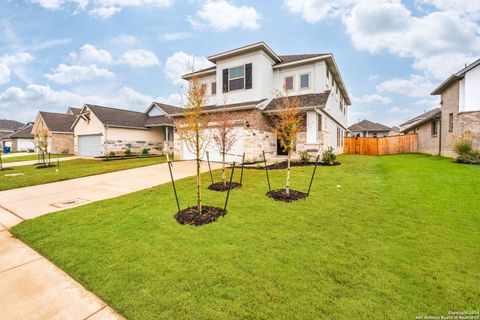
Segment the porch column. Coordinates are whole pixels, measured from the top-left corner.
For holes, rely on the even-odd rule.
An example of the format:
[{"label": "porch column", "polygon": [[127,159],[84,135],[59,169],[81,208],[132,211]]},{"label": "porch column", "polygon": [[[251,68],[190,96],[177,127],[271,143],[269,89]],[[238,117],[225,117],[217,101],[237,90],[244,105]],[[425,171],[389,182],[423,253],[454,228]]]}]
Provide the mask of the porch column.
[{"label": "porch column", "polygon": [[306,122],[306,127],[307,125],[306,132],[306,144],[316,144],[318,143],[317,136],[317,126],[318,122],[317,119],[317,115],[315,111],[309,111],[305,114],[307,115]]}]

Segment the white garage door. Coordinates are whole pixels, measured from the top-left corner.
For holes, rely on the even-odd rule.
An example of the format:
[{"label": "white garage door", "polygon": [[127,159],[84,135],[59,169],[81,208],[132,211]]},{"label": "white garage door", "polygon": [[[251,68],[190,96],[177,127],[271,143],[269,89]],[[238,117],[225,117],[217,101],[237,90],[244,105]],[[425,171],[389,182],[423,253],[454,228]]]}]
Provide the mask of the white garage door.
[{"label": "white garage door", "polygon": [[18,151],[24,151],[33,150],[35,149],[34,140],[32,139],[19,139],[21,138],[17,139],[17,147]]},{"label": "white garage door", "polygon": [[78,155],[80,156],[91,157],[95,157],[100,156],[102,155],[101,136],[102,135],[90,135],[86,136],[78,136]]},{"label": "white garage door", "polygon": [[[244,131],[243,127],[235,127],[234,131],[236,142],[228,152],[230,154],[226,156],[226,161],[239,163],[242,159],[242,155],[244,151]],[[222,156],[218,147],[214,140],[213,136],[216,129],[208,129],[205,135],[209,142],[205,150],[209,152],[209,157],[210,161],[216,161],[220,162],[222,160]],[[190,151],[185,142],[184,144],[183,142],[181,151],[183,160],[192,160],[196,158],[194,153]],[[207,160],[206,152],[203,153],[202,160]]]}]

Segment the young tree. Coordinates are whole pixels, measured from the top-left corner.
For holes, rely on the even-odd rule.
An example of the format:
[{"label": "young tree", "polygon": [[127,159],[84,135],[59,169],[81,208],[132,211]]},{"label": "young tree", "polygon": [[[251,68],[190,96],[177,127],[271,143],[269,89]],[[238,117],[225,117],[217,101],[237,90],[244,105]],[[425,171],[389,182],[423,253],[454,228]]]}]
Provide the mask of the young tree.
[{"label": "young tree", "polygon": [[275,102],[276,111],[274,116],[272,117],[273,127],[273,131],[279,140],[281,145],[288,154],[287,165],[286,192],[288,195],[290,192],[290,166],[292,153],[296,145],[296,137],[302,123],[303,115],[300,111],[300,100],[296,97],[289,97],[278,92]]},{"label": "young tree", "polygon": [[196,172],[197,176],[197,207],[200,215],[202,212],[202,201],[200,167],[202,157],[205,151],[209,141],[206,130],[210,119],[207,115],[203,113],[206,102],[205,90],[199,80],[194,76],[190,81],[184,111],[185,124],[181,125],[177,128],[180,139],[183,140],[188,150],[194,154],[196,158],[196,164],[197,168]]},{"label": "young tree", "polygon": [[46,155],[48,152],[48,133],[46,129],[42,129],[39,133],[35,135],[35,139],[34,140],[36,149],[37,149],[39,154],[40,154],[41,159],[40,159],[43,164],[45,164],[46,159]]},{"label": "young tree", "polygon": [[226,165],[225,165],[227,153],[230,151],[237,140],[237,137],[234,131],[233,123],[234,119],[231,113],[226,110],[225,103],[221,111],[216,119],[217,127],[213,135],[213,139],[217,147],[220,151],[222,156],[222,179],[224,187],[226,187]]}]

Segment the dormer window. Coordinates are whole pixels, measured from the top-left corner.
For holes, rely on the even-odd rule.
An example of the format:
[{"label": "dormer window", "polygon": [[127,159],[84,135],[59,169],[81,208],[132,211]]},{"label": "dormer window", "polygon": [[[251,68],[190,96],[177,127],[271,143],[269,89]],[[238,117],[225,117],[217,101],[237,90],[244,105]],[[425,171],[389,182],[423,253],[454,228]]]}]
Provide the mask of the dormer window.
[{"label": "dormer window", "polygon": [[234,67],[229,69],[229,89],[231,90],[235,90],[244,89],[245,81],[245,66],[241,65],[243,66]]}]

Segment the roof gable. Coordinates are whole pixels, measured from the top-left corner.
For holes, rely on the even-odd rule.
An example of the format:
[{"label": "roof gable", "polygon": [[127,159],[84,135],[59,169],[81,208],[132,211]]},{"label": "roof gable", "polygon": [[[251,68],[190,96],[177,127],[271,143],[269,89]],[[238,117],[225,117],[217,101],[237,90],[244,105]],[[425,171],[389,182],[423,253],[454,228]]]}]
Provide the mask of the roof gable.
[{"label": "roof gable", "polygon": [[379,123],[376,123],[365,119],[363,120],[348,127],[348,128],[351,132],[376,131],[390,131],[393,129],[389,127]]},{"label": "roof gable", "polygon": [[39,111],[39,115],[43,120],[48,130],[52,132],[61,132],[68,133],[72,132],[73,134],[73,130],[71,127],[75,120],[76,116],[69,114],[64,114]]},{"label": "roof gable", "polygon": [[0,130],[9,131],[13,131],[18,129],[24,126],[24,124],[14,120],[0,119]]},{"label": "roof gable", "polygon": [[439,95],[453,83],[463,78],[467,72],[479,66],[480,64],[480,58],[469,65],[457,72],[453,74],[449,77],[436,88],[432,91],[431,95]]}]

